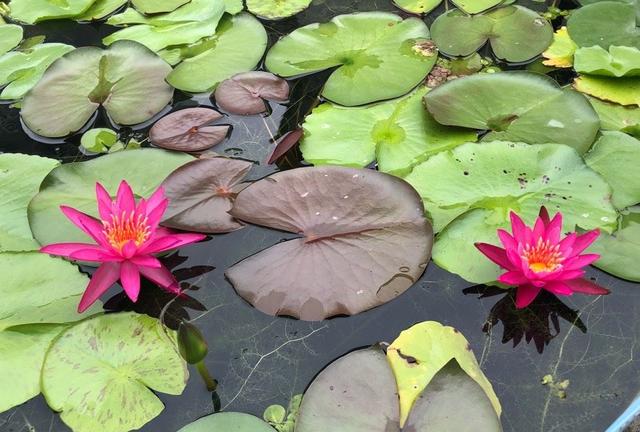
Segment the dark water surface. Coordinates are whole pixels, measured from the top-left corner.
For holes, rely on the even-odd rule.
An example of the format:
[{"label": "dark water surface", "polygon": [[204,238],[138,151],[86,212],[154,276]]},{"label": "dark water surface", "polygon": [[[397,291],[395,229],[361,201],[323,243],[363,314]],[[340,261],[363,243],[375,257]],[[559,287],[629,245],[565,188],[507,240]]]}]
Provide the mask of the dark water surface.
[{"label": "dark water surface", "polygon": [[[188,317],[203,331],[211,349],[205,363],[220,382],[216,398],[209,394],[194,368],[183,396],[160,395],[167,408],[142,431],[171,432],[200,417],[213,412],[218,403],[224,410],[242,411],[260,415],[269,404],[286,404],[293,395],[303,392],[314,376],[335,359],[355,349],[382,341],[391,342],[401,331],[420,321],[434,320],[456,327],[465,335],[502,402],[505,432],[602,432],[632,400],[640,387],[640,360],[636,354],[640,329],[640,290],[637,284],[627,283],[592,269],[589,275],[613,292],[610,296],[597,298],[581,296],[559,299],[551,295],[540,296],[531,308],[516,312],[511,294],[471,285],[431,264],[419,282],[399,298],[383,306],[353,317],[342,317],[315,323],[266,316],[242,300],[224,278],[224,271],[235,263],[286,238],[290,235],[250,226],[240,231],[213,237],[209,241],[182,249],[179,253],[166,258],[192,297],[171,303],[166,316],[169,323]],[[230,140],[215,148],[217,152],[254,161],[253,180],[265,176],[278,168],[264,164],[273,147],[271,138],[294,128],[311,108],[325,78],[322,74],[294,81],[291,105],[274,107],[269,117],[228,118],[234,128]],[[78,137],[70,138],[67,143],[45,144],[32,140],[22,131],[17,110],[3,104],[0,108],[0,151],[38,154],[70,162],[83,158],[77,149]],[[320,0],[299,16],[277,23],[265,23],[273,39],[297,27],[357,10],[388,10],[398,12],[388,0]],[[0,430],[15,432],[68,430],[40,396],[0,416]],[[67,22],[51,22],[27,29],[29,35],[46,34],[50,42],[64,42],[80,46],[96,44],[113,29],[106,26],[83,25]],[[148,285],[136,310],[157,315],[171,297]],[[114,288],[106,307],[118,310],[129,309],[133,306]],[[177,95],[176,108],[210,103],[207,97],[191,98]],[[554,385],[542,385],[541,379],[550,374],[555,383],[570,380],[564,399]],[[299,164],[295,154],[290,154],[280,169]],[[529,6],[537,3],[519,2]]]}]

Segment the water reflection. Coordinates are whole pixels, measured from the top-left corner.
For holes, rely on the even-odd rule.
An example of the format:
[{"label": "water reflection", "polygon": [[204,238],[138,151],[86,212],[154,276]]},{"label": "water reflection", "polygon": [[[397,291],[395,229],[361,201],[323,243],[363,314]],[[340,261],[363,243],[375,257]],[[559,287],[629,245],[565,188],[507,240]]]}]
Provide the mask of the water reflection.
[{"label": "water reflection", "polygon": [[583,333],[587,333],[587,327],[580,318],[580,312],[571,308],[564,303],[556,296],[543,290],[529,307],[522,309],[517,309],[515,303],[515,290],[506,290],[500,288],[483,285],[478,285],[463,290],[464,295],[478,294],[480,299],[502,295],[503,296],[491,309],[482,329],[484,333],[490,334],[500,321],[504,326],[502,341],[503,345],[513,340],[514,349],[524,339],[528,345],[533,340],[537,350],[541,355],[548,344],[560,334],[560,318],[579,329]]}]

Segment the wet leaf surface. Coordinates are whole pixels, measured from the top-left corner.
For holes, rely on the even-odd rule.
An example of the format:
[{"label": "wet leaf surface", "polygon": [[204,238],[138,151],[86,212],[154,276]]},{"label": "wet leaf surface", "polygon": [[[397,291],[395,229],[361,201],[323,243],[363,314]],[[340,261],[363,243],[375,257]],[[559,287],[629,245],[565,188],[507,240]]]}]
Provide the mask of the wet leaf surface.
[{"label": "wet leaf surface", "polygon": [[265,101],[287,102],[289,95],[289,85],[285,80],[267,72],[254,71],[236,75],[224,81],[216,88],[215,95],[216,104],[223,110],[231,114],[244,115],[251,115],[260,114],[268,111],[268,106]]},{"label": "wet leaf surface", "polygon": [[171,150],[190,152],[198,152],[206,150],[222,142],[228,135],[231,129],[229,125],[211,125],[225,117],[215,110],[207,108],[189,108],[176,111],[164,117],[154,124],[149,133],[150,142],[159,147]]},{"label": "wet leaf surface", "polygon": [[274,432],[273,428],[259,418],[247,414],[231,412],[225,412],[204,417],[180,429],[178,432],[209,432],[219,430],[219,431],[240,432]]},{"label": "wet leaf surface", "polygon": [[278,0],[247,0],[246,3],[248,11],[261,18],[271,20],[277,20],[293,16],[305,9],[310,5],[312,0],[289,0],[285,2]]}]

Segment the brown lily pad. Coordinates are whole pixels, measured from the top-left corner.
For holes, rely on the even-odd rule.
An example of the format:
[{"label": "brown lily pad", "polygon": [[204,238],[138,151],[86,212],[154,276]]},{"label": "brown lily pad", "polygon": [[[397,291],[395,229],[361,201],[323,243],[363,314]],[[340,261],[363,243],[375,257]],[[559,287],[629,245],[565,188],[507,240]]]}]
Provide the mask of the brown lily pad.
[{"label": "brown lily pad", "polygon": [[161,225],[168,227],[189,231],[208,233],[224,233],[241,229],[244,225],[229,214],[238,193],[248,185],[240,183],[247,174],[252,166],[251,162],[217,157],[215,158],[202,158],[188,163],[180,167],[166,178],[162,185],[170,204],[165,214],[165,218]]},{"label": "brown lily pad", "polygon": [[224,116],[216,110],[198,107],[179,110],[164,117],[154,124],[149,133],[149,137],[152,144],[165,149],[189,152],[197,152],[206,150],[224,141],[230,130],[230,125],[210,125]]},{"label": "brown lily pad", "polygon": [[434,232],[425,217],[422,202],[416,191],[401,179],[376,171],[330,166],[309,168],[301,168],[277,173],[250,186],[239,194],[230,213],[238,219],[279,230],[301,234],[300,238],[281,243],[244,260],[230,268],[226,274],[238,293],[258,309],[268,314],[293,316],[305,320],[319,320],[341,314],[352,315],[380,305],[402,294],[422,275],[429,260]]},{"label": "brown lily pad", "polygon": [[289,132],[288,132],[280,138],[277,141],[273,151],[267,160],[267,164],[272,164],[282,157],[297,144],[303,138],[304,132],[302,128],[298,128],[294,130]]},{"label": "brown lily pad", "polygon": [[289,96],[289,86],[287,81],[268,72],[257,71],[253,71],[235,75],[231,78],[222,82],[217,88],[215,92],[215,100],[219,107],[228,113],[240,115],[251,115],[260,114],[268,111],[268,107],[265,100],[271,101],[284,102],[288,100]]}]

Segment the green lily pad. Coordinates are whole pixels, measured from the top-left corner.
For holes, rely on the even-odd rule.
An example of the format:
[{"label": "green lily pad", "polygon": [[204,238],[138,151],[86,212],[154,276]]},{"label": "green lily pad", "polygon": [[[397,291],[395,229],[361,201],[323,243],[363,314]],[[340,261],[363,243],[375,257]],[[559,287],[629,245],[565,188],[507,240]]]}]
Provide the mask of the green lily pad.
[{"label": "green lily pad", "polygon": [[637,26],[635,5],[629,3],[612,1],[600,1],[585,6],[574,11],[568,20],[567,25],[570,36],[580,47],[589,47],[597,45],[607,50],[612,46],[624,46],[640,48],[640,30]]},{"label": "green lily pad", "polygon": [[0,56],[4,54],[17,46],[22,41],[23,35],[23,30],[21,26],[12,24],[2,24],[0,27]]},{"label": "green lily pad", "polygon": [[628,77],[618,78],[590,75],[582,75],[574,80],[574,88],[580,92],[604,100],[627,106],[640,106],[640,77]]},{"label": "green lily pad", "polygon": [[493,7],[497,6],[506,0],[452,0],[455,5],[460,9],[469,14],[477,14],[487,10]]},{"label": "green lily pad", "polygon": [[584,229],[600,228],[611,232],[618,214],[610,201],[611,187],[595,172],[588,167],[577,153],[568,146],[549,144],[537,145],[503,142],[490,142],[478,144],[467,144],[434,156],[414,169],[406,179],[422,196],[428,213],[434,222],[435,230],[440,231],[435,243],[433,260],[441,267],[475,283],[486,283],[494,281],[500,273],[499,267],[485,258],[474,246],[474,242],[498,243],[496,229],[509,227],[509,210],[515,211],[531,224],[544,204],[551,212],[560,211],[564,214],[565,232],[572,231],[577,227]]},{"label": "green lily pad", "polygon": [[381,171],[398,175],[407,174],[413,166],[425,160],[434,154],[477,139],[476,133],[468,130],[439,125],[424,108],[422,98],[429,90],[425,87],[421,87],[410,95],[401,99],[360,108],[348,108],[328,103],[320,105],[305,119],[304,128],[305,136],[300,146],[305,160],[315,165],[340,165],[356,167],[364,167],[376,160]]},{"label": "green lily pad", "polygon": [[636,0],[578,0],[578,1],[582,6],[586,6],[592,4],[603,1],[614,1],[626,3],[634,5],[634,6],[636,10],[636,16],[639,21],[640,19],[640,3]]},{"label": "green lily pad", "polygon": [[253,15],[242,13],[221,21],[214,36],[192,46],[166,50],[159,54],[173,64],[182,61],[167,78],[169,84],[183,91],[195,93],[211,91],[221,82],[239,73],[250,71],[255,68],[260,61],[267,46],[267,34],[261,23]]},{"label": "green lily pad", "polygon": [[153,391],[174,395],[181,394],[188,378],[186,364],[177,352],[174,333],[164,327],[157,319],[133,313],[103,315],[83,321],[68,328],[53,342],[47,353],[42,370],[42,391],[50,407],[59,412],[62,420],[76,432],[88,432],[99,431],[122,432],[138,429],[155,417],[164,409],[163,404]]},{"label": "green lily pad", "polygon": [[407,12],[415,14],[426,14],[430,12],[434,9],[441,4],[442,0],[394,0],[394,4],[399,8]]},{"label": "green lily pad", "polygon": [[[98,218],[95,190],[95,183],[99,182],[114,195],[121,180],[125,179],[139,197],[148,196],[155,191],[162,181],[178,167],[194,159],[189,155],[156,149],[137,149],[124,152],[113,153],[88,161],[65,164],[53,170],[45,179],[39,192],[29,204],[29,220],[34,237],[43,245],[64,242],[91,242],[93,241],[68,220],[59,209],[59,205],[67,205]],[[50,229],[55,226],[55,230]]]},{"label": "green lily pad", "polygon": [[12,51],[0,57],[0,87],[4,86],[0,95],[0,100],[19,100],[32,88],[37,84],[42,77],[46,69],[56,60],[65,54],[73,50],[73,46],[57,43],[46,43],[44,44],[38,44],[25,50]]},{"label": "green lily pad", "polygon": [[640,108],[631,106],[629,107],[613,103],[606,102],[596,98],[588,97],[590,102],[600,117],[601,123],[601,128],[604,130],[619,131],[624,132],[640,139]]},{"label": "green lily pad", "polygon": [[172,98],[173,90],[164,80],[171,70],[170,66],[142,45],[129,41],[119,41],[106,50],[93,47],[83,47],[70,52],[59,59],[47,70],[40,81],[28,92],[23,101],[21,115],[26,126],[37,134],[48,137],[63,137],[82,128],[91,118],[97,109],[102,105],[112,120],[117,124],[130,125],[141,123],[148,120],[165,108]]},{"label": "green lily pad", "polygon": [[66,0],[62,1],[56,0],[11,0],[10,5],[10,17],[15,20],[29,24],[34,24],[42,21],[55,19],[72,18],[81,14],[88,10],[96,0]]},{"label": "green lily pad", "polygon": [[[139,11],[145,14],[154,14],[159,13],[170,12],[187,3],[192,0],[132,0],[133,6]],[[216,1],[211,0],[210,3],[216,3]],[[221,3],[221,0],[217,3]]]},{"label": "green lily pad", "polygon": [[27,208],[30,201],[37,193],[42,181],[52,169],[60,164],[57,160],[21,154],[4,153],[0,155],[0,251],[19,251],[36,249],[40,247],[32,236],[27,217]]},{"label": "green lily pad", "polygon": [[621,219],[619,228],[614,235],[601,234],[597,241],[589,248],[588,252],[600,254],[601,258],[592,265],[617,277],[631,281],[640,282],[640,269],[638,266],[638,260],[640,260],[640,224],[638,221],[638,216],[640,209],[635,208],[623,213]]},{"label": "green lily pad", "polygon": [[613,188],[612,202],[616,208],[621,209],[640,203],[640,179],[630,174],[635,172],[640,164],[640,141],[621,132],[604,132],[592,149],[584,158],[587,165],[600,174]]},{"label": "green lily pad", "polygon": [[95,153],[99,153],[108,152],[111,147],[118,141],[118,134],[113,130],[106,128],[95,128],[89,130],[82,135],[81,140],[81,147],[88,151]]},{"label": "green lily pad", "polygon": [[491,131],[482,139],[486,141],[500,140],[525,142],[530,144],[547,143],[564,143],[574,148],[580,153],[585,153],[591,147],[599,128],[599,117],[584,96],[570,89],[563,89],[551,78],[538,74],[526,72],[502,72],[490,74],[477,74],[451,81],[429,92],[425,98],[427,108],[438,122],[446,125],[459,126]]},{"label": "green lily pad", "polygon": [[126,4],[128,0],[97,0],[90,8],[80,15],[73,18],[77,21],[95,21],[103,19],[117,10]]},{"label": "green lily pad", "polygon": [[241,12],[244,8],[244,4],[243,0],[224,0],[226,7],[226,12],[230,14],[235,15]]},{"label": "green lily pad", "polygon": [[581,48],[576,51],[574,67],[577,72],[586,74],[613,77],[635,77],[640,76],[640,49],[632,47],[618,46],[611,46],[608,51],[598,45],[593,47]]},{"label": "green lily pad", "polygon": [[402,19],[396,15],[384,12],[364,12],[334,17],[329,23],[311,24],[296,30],[278,41],[267,54],[266,65],[268,70],[283,77],[294,77],[333,68],[337,68],[328,79],[322,93],[324,97],[338,104],[349,106],[361,105],[404,95],[422,81],[436,63],[437,49],[429,39],[429,32],[425,23],[417,18]]},{"label": "green lily pad", "polygon": [[312,0],[246,0],[247,9],[252,13],[261,18],[271,20],[277,20],[293,16],[307,8],[308,8]]},{"label": "green lily pad", "polygon": [[563,26],[554,33],[554,38],[552,43],[547,50],[542,53],[544,59],[543,64],[551,67],[568,68],[573,66],[574,55],[578,47],[569,36],[566,26]]},{"label": "green lily pad", "polygon": [[212,415],[206,416],[181,428],[178,432],[212,432],[216,431],[233,432],[274,432],[274,429],[262,420],[258,418],[248,414],[232,412],[222,412]]},{"label": "green lily pad", "polygon": [[434,40],[442,53],[458,56],[467,56],[475,52],[489,41],[494,52],[498,58],[513,62],[520,62],[529,60],[545,51],[553,41],[553,29],[551,24],[534,11],[520,6],[507,6],[482,15],[469,16],[461,11],[455,9],[439,16],[434,22],[431,28]]}]

